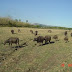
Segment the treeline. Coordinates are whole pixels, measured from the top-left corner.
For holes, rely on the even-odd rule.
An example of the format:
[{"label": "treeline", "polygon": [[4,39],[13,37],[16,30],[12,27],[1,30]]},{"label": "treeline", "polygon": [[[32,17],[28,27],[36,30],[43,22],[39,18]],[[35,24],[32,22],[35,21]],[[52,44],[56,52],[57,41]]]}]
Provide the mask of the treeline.
[{"label": "treeline", "polygon": [[55,29],[63,29],[68,30],[72,30],[72,28],[63,27],[51,26],[52,27],[48,26],[46,27],[42,27],[44,28]]},{"label": "treeline", "polygon": [[19,19],[20,20],[15,19],[15,20],[9,17],[0,17],[0,27],[25,27],[38,28],[44,28],[57,29],[65,29],[72,30],[72,28],[60,27],[51,26],[47,26],[45,25],[46,26],[42,25],[33,25],[28,22],[28,20],[25,21],[27,22],[23,22]]},{"label": "treeline", "polygon": [[15,19],[15,20],[11,18],[7,17],[0,17],[0,26],[5,27],[26,27],[30,26],[30,24],[25,22],[21,22],[21,20],[19,20]]},{"label": "treeline", "polygon": [[20,20],[16,19],[15,20],[9,17],[0,17],[0,27],[29,27],[36,28],[40,28],[42,26],[38,25],[33,25],[28,22],[28,20],[25,21],[27,22],[23,22],[19,19]]}]

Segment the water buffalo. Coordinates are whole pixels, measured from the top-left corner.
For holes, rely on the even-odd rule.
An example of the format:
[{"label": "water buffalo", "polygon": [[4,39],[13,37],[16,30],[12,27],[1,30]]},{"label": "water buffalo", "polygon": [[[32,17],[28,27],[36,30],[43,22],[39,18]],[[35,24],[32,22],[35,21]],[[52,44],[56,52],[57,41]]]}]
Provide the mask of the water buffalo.
[{"label": "water buffalo", "polygon": [[68,38],[67,36],[63,39],[67,42],[68,42]]},{"label": "water buffalo", "polygon": [[47,31],[50,33],[53,31],[49,30]]},{"label": "water buffalo", "polygon": [[54,34],[53,39],[58,40],[58,36],[56,34],[55,36]]},{"label": "water buffalo", "polygon": [[33,41],[37,41],[37,43],[43,43],[44,39],[44,37],[42,36],[38,36],[36,39],[35,37]]},{"label": "water buffalo", "polygon": [[44,39],[45,41],[45,45],[49,40],[49,44],[51,40],[51,36],[46,35],[45,37],[41,36],[39,36],[36,38],[34,38],[34,41],[37,41],[37,43],[42,43],[43,44]]},{"label": "water buffalo", "polygon": [[67,35],[67,31],[65,31],[64,33],[65,37]]},{"label": "water buffalo", "polygon": [[38,31],[35,31],[35,36],[38,35]]},{"label": "water buffalo", "polygon": [[49,44],[51,40],[51,36],[46,35],[44,38],[45,41],[45,45],[49,40]]},{"label": "water buffalo", "polygon": [[14,30],[11,30],[11,33],[14,34]]},{"label": "water buffalo", "polygon": [[33,35],[33,30],[31,30],[30,31]]},{"label": "water buffalo", "polygon": [[[37,41],[38,44],[39,42],[39,45],[42,45],[44,40],[44,37],[42,36],[38,36],[36,39],[35,37],[33,41]],[[42,44],[40,44],[40,43],[41,43]]]},{"label": "water buffalo", "polygon": [[21,32],[20,28],[19,30],[18,28],[18,32]]},{"label": "water buffalo", "polygon": [[5,46],[6,43],[10,43],[8,44],[12,46],[12,43],[15,43],[17,45],[18,44],[19,46],[19,38],[15,37],[11,37],[5,41],[4,44]]},{"label": "water buffalo", "polygon": [[71,32],[71,36],[72,38],[72,34]]}]

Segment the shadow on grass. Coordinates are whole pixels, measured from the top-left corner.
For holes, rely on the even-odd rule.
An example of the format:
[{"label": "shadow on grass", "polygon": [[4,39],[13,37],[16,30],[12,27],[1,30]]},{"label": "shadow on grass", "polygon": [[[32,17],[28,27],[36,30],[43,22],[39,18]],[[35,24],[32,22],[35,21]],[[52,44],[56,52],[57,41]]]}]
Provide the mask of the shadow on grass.
[{"label": "shadow on grass", "polygon": [[26,43],[26,42],[18,46],[12,47],[13,48],[22,48],[28,46]]},{"label": "shadow on grass", "polygon": [[14,34],[19,34],[17,33],[11,33]]},{"label": "shadow on grass", "polygon": [[51,43],[50,41],[50,44],[55,43],[53,40]]},{"label": "shadow on grass", "polygon": [[50,42],[43,44],[42,45],[52,44],[56,42],[52,41],[49,43]]},{"label": "shadow on grass", "polygon": [[66,43],[70,42],[68,41],[64,42]]}]

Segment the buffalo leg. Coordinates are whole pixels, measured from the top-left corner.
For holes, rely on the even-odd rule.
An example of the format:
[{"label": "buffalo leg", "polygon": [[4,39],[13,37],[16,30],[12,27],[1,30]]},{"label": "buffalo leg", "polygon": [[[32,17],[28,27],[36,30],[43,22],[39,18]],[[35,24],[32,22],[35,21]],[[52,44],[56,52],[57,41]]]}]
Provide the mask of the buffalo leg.
[{"label": "buffalo leg", "polygon": [[45,39],[45,44],[47,44],[47,41]]},{"label": "buffalo leg", "polygon": [[49,42],[50,44],[50,39]]},{"label": "buffalo leg", "polygon": [[10,42],[9,45],[10,47]]}]

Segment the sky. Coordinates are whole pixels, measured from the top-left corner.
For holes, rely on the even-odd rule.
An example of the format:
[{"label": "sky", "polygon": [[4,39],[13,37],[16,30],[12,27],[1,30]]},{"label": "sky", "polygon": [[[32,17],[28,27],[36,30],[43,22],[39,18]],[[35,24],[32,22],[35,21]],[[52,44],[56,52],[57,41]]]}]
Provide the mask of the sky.
[{"label": "sky", "polygon": [[14,19],[20,19],[25,22],[27,20],[31,23],[38,23],[48,25],[57,26],[68,27],[72,27],[72,0],[0,0],[0,17],[4,17],[9,16],[13,18]]}]

